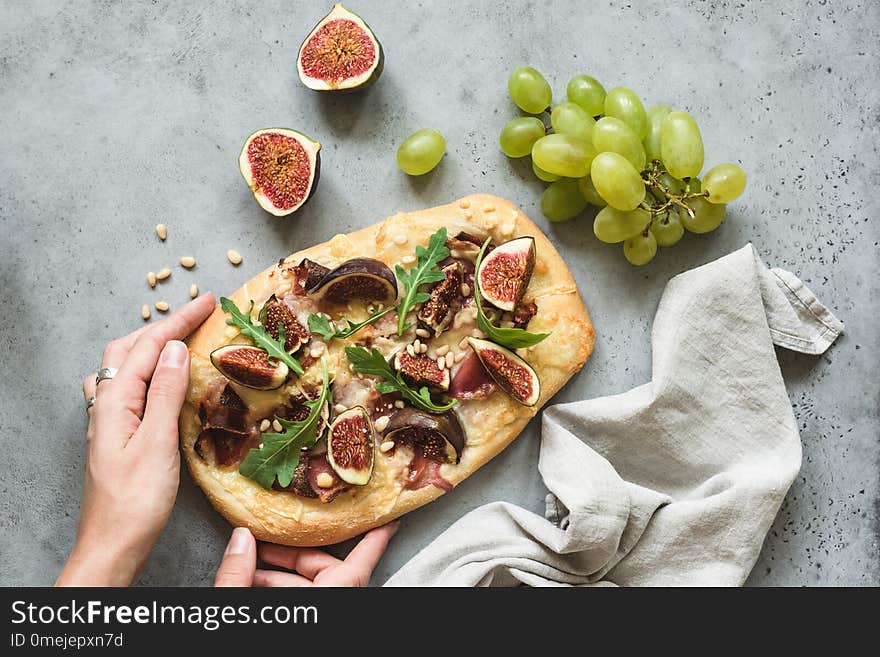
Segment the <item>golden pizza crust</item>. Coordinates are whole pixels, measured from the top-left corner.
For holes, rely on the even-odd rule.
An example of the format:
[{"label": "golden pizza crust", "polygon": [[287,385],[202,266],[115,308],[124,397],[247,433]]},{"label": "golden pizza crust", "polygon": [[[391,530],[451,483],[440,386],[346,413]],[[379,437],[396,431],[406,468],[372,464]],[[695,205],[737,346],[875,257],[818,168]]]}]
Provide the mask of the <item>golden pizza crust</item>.
[{"label": "golden pizza crust", "polygon": [[[441,475],[456,486],[507,446],[539,410],[587,360],[594,346],[594,330],[569,270],[546,236],[512,203],[491,195],[472,195],[447,205],[393,216],[380,223],[292,254],[286,261],[296,265],[304,256],[331,268],[354,256],[376,257],[392,267],[443,225],[451,237],[461,230],[481,236],[491,234],[495,244],[521,236],[534,236],[536,243],[536,264],[526,297],[536,301],[539,310],[528,326],[530,332],[551,331],[550,337],[528,350],[519,350],[536,371],[542,384],[538,405],[526,408],[499,391],[483,400],[462,401],[457,410],[468,439],[459,464],[441,466]],[[323,545],[336,543],[388,522],[439,497],[444,491],[434,485],[415,490],[403,490],[402,482],[411,454],[405,449],[396,450],[392,456],[377,454],[373,477],[367,485],[346,489],[330,503],[264,488],[239,474],[236,467],[217,467],[200,458],[193,449],[201,428],[197,406],[212,384],[222,378],[209,362],[210,351],[235,339],[219,307],[187,341],[192,355],[191,385],[180,419],[181,445],[192,476],[218,511],[236,526],[247,526],[259,540],[289,545]],[[252,299],[258,307],[283,283],[277,265],[272,265],[229,297],[243,310]],[[342,344],[333,347],[327,357],[332,370],[346,371]],[[316,377],[317,366],[308,370],[304,378]]]}]

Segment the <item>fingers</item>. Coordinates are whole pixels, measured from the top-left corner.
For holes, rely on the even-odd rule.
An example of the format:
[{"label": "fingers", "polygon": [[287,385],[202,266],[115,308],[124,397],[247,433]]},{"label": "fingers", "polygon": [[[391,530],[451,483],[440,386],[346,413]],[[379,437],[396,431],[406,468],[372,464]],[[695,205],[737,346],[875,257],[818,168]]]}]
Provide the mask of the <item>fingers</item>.
[{"label": "fingers", "polygon": [[117,375],[113,382],[113,388],[122,388],[132,382],[148,382],[155,369],[159,355],[167,342],[171,340],[180,340],[186,337],[208,317],[215,307],[214,296],[208,293],[193,300],[169,317],[138,336],[121,366]]},{"label": "fingers", "polygon": [[276,571],[257,569],[253,579],[253,587],[302,587],[309,586],[313,583],[307,578],[297,574]]},{"label": "fingers", "polygon": [[182,342],[174,340],[168,342],[162,350],[148,390],[145,413],[141,424],[135,435],[136,438],[143,438],[153,445],[158,442],[176,452],[178,439],[178,417],[185,398],[189,380],[190,361],[188,347]]},{"label": "fingers", "polygon": [[302,548],[282,546],[273,544],[262,544],[259,549],[259,553],[261,560],[269,564],[282,567],[297,572],[312,581],[319,573],[326,568],[340,564],[340,560],[321,550],[310,548]]},{"label": "fingers", "polygon": [[215,578],[215,587],[250,587],[253,583],[256,567],[256,543],[254,537],[247,528],[239,527],[233,531]]},{"label": "fingers", "polygon": [[344,561],[346,567],[350,568],[350,573],[354,575],[361,585],[367,585],[373,570],[385,551],[390,540],[400,527],[397,521],[369,531],[359,543],[353,548]]}]

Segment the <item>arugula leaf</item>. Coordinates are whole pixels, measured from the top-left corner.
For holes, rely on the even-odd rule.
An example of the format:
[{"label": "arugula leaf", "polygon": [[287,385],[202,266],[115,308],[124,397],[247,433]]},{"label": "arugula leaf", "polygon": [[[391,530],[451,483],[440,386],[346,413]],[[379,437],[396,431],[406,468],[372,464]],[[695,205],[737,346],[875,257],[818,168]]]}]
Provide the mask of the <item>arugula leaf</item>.
[{"label": "arugula leaf", "polygon": [[400,394],[416,406],[430,412],[440,413],[453,408],[457,402],[453,400],[445,404],[436,404],[431,399],[429,390],[424,386],[417,391],[407,385],[399,373],[394,371],[381,353],[375,348],[368,352],[364,347],[349,346],[345,348],[346,355],[356,372],[377,376],[385,380],[376,383],[376,389],[383,394],[396,392]]},{"label": "arugula leaf", "polygon": [[375,313],[361,322],[356,323],[346,318],[341,318],[338,322],[344,321],[348,324],[347,328],[340,329],[338,325],[334,326],[325,315],[311,314],[308,319],[308,324],[309,330],[322,336],[323,341],[327,342],[334,338],[344,339],[349,337],[361,329],[369,325],[374,323],[379,319],[397,308],[393,306]]},{"label": "arugula leaf", "polygon": [[[482,299],[479,288],[479,284],[475,275],[474,290],[474,295],[477,311],[477,327],[492,341],[510,349],[515,349],[527,347],[537,344],[548,337],[551,333],[532,333],[520,328],[504,328],[493,325],[482,309]],[[478,272],[486,249],[492,238],[488,237],[482,246],[478,254],[475,265],[475,272]]]},{"label": "arugula leaf", "polygon": [[284,324],[279,322],[279,337],[276,341],[268,332],[264,326],[254,325],[250,318],[254,304],[252,300],[247,314],[242,313],[232,300],[221,296],[220,304],[223,311],[231,316],[225,320],[227,324],[238,327],[244,335],[253,339],[257,346],[267,352],[270,357],[284,363],[298,376],[302,376],[304,371],[299,361],[287,352],[284,348],[286,336]]},{"label": "arugula leaf", "polygon": [[411,308],[417,304],[427,301],[431,296],[425,292],[419,292],[419,288],[426,284],[444,280],[445,276],[437,266],[439,262],[449,256],[449,250],[446,246],[447,232],[446,227],[442,227],[430,236],[427,248],[417,244],[415,252],[417,259],[416,265],[407,272],[401,265],[396,265],[395,271],[398,279],[404,285],[404,295],[398,306],[398,327],[397,334],[402,335],[410,325],[406,323],[406,317]]},{"label": "arugula leaf", "polygon": [[291,421],[275,416],[284,429],[281,433],[261,433],[262,447],[250,449],[238,470],[241,474],[255,481],[265,488],[271,488],[276,478],[281,486],[288,486],[292,480],[294,472],[299,463],[302,448],[313,447],[318,438],[317,429],[324,406],[330,402],[330,392],[328,370],[326,358],[322,356],[322,386],[319,396],[314,400],[304,402],[311,411],[304,421]]}]

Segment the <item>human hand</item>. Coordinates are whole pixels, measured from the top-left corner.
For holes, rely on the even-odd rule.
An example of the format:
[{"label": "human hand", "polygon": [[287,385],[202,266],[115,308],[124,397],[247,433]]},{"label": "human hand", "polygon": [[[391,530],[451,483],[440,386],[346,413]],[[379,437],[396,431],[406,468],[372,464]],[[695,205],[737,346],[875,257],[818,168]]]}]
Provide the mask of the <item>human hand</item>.
[{"label": "human hand", "polygon": [[94,373],[84,378],[83,389],[85,397],[97,396],[96,403],[89,409],[84,482],[76,542],[56,586],[125,586],[130,584],[141,570],[155,542],[167,523],[176,495],[179,482],[178,417],[188,387],[190,358],[186,345],[180,341],[205,320],[215,307],[214,296],[205,293],[169,317],[111,342],[104,350],[101,367],[119,368],[115,377],[96,385]]},{"label": "human hand", "polygon": [[368,531],[343,561],[321,550],[314,548],[290,547],[266,543],[259,545],[259,558],[266,563],[284,568],[292,572],[256,569],[257,551],[256,540],[247,528],[239,527],[234,530],[216,575],[215,587],[290,587],[313,586],[358,587],[368,586],[372,572],[399,526],[397,521]]}]

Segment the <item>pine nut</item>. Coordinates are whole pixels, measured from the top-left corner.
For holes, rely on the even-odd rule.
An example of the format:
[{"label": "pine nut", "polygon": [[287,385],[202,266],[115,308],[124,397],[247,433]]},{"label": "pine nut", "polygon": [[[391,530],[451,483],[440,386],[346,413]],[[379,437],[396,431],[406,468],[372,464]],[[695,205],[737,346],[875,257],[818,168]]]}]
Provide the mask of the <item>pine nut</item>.
[{"label": "pine nut", "polygon": [[390,420],[390,416],[382,416],[377,418],[374,424],[375,430],[379,432],[383,432],[387,427]]},{"label": "pine nut", "polygon": [[485,204],[482,209],[486,213],[495,212],[496,208],[494,204]]},{"label": "pine nut", "polygon": [[407,236],[403,235],[404,234],[399,234],[394,236],[393,241],[395,244],[400,245],[405,245],[408,240]]},{"label": "pine nut", "polygon": [[334,481],[332,475],[326,472],[322,472],[317,475],[316,480],[317,485],[322,488],[328,488],[332,486]]},{"label": "pine nut", "polygon": [[401,262],[404,264],[412,264],[416,262],[416,257],[411,255],[406,255],[401,258]]},{"label": "pine nut", "polygon": [[189,291],[190,297],[194,299],[198,296],[199,292],[199,290],[197,284],[192,284],[190,287]]},{"label": "pine nut", "polygon": [[449,351],[450,349],[449,345],[442,345],[436,349],[436,355],[439,357],[445,356]]},{"label": "pine nut", "polygon": [[446,363],[445,359],[441,358],[437,360],[437,364],[440,370],[444,370],[446,367]]},{"label": "pine nut", "polygon": [[157,283],[157,278],[155,273],[151,271],[147,273],[147,281],[151,288],[155,288],[155,287]]},{"label": "pine nut", "polygon": [[194,257],[190,256],[184,256],[179,259],[180,265],[187,269],[191,269],[196,265],[196,261]]},{"label": "pine nut", "polygon": [[403,409],[405,407],[405,403],[401,400],[396,400],[394,403],[395,408],[399,409]]},{"label": "pine nut", "polygon": [[157,311],[163,312],[163,313],[168,311],[170,307],[168,303],[164,301],[160,301],[155,303],[155,307]]},{"label": "pine nut", "polygon": [[259,428],[260,432],[265,432],[269,429],[272,424],[269,419],[263,419],[260,424]]},{"label": "pine nut", "polygon": [[420,353],[424,354],[427,353],[428,349],[428,345],[423,343],[423,344],[420,345]]},{"label": "pine nut", "polygon": [[347,410],[347,408],[342,404],[338,403],[334,405],[334,409],[335,413],[340,414]]},{"label": "pine nut", "polygon": [[170,268],[162,268],[156,275],[157,280],[164,280],[170,277],[172,272]]},{"label": "pine nut", "polygon": [[393,449],[395,445],[394,441],[385,441],[381,443],[379,448],[381,453],[386,453],[392,449]]},{"label": "pine nut", "polygon": [[150,309],[148,305],[144,304],[141,308],[141,315],[144,320],[149,320],[151,313]]},{"label": "pine nut", "polygon": [[417,328],[415,332],[417,336],[424,338],[428,338],[430,337],[430,333],[428,330],[421,328]]},{"label": "pine nut", "polygon": [[412,344],[408,344],[406,347],[406,352],[411,356],[415,356],[415,353],[414,348]]},{"label": "pine nut", "polygon": [[225,329],[224,334],[227,339],[231,339],[236,337],[239,333],[239,330],[231,326],[229,326]]},{"label": "pine nut", "polygon": [[463,214],[466,219],[472,219],[473,215],[473,212],[470,210],[465,210]]},{"label": "pine nut", "polygon": [[412,344],[413,348],[416,353],[419,353],[421,348],[421,342],[417,337]]},{"label": "pine nut", "polygon": [[454,360],[455,364],[460,362],[465,358],[467,354],[464,352],[460,352],[456,354],[455,355]]},{"label": "pine nut", "polygon": [[160,240],[165,241],[167,237],[167,228],[165,224],[159,224],[156,225],[155,229],[156,233]]},{"label": "pine nut", "polygon": [[379,303],[376,310],[381,311],[385,309],[385,307],[384,303]]},{"label": "pine nut", "polygon": [[235,265],[235,266],[239,265],[242,261],[242,256],[237,251],[233,249],[229,249],[227,252],[227,257],[231,264]]},{"label": "pine nut", "polygon": [[447,353],[445,357],[445,363],[447,367],[447,368],[451,368],[455,361],[454,359],[454,355],[451,353]]},{"label": "pine nut", "polygon": [[279,420],[275,418],[272,422],[272,427],[274,431],[279,433],[283,431],[283,427]]},{"label": "pine nut", "polygon": [[461,199],[459,202],[459,207],[462,209],[466,209],[470,207],[470,201],[467,199]]},{"label": "pine nut", "polygon": [[507,223],[509,224],[504,224],[501,228],[501,232],[503,236],[508,237],[512,235],[515,229],[515,225]]},{"label": "pine nut", "polygon": [[309,353],[312,358],[319,358],[322,354],[324,350],[322,346],[315,346],[310,349]]},{"label": "pine nut", "polygon": [[469,345],[468,339],[467,338],[463,338],[459,343],[458,345],[460,349],[466,349]]},{"label": "pine nut", "polygon": [[460,287],[460,291],[462,296],[466,297],[470,296],[471,292],[471,288],[469,287],[471,286],[466,283],[462,283]]}]

